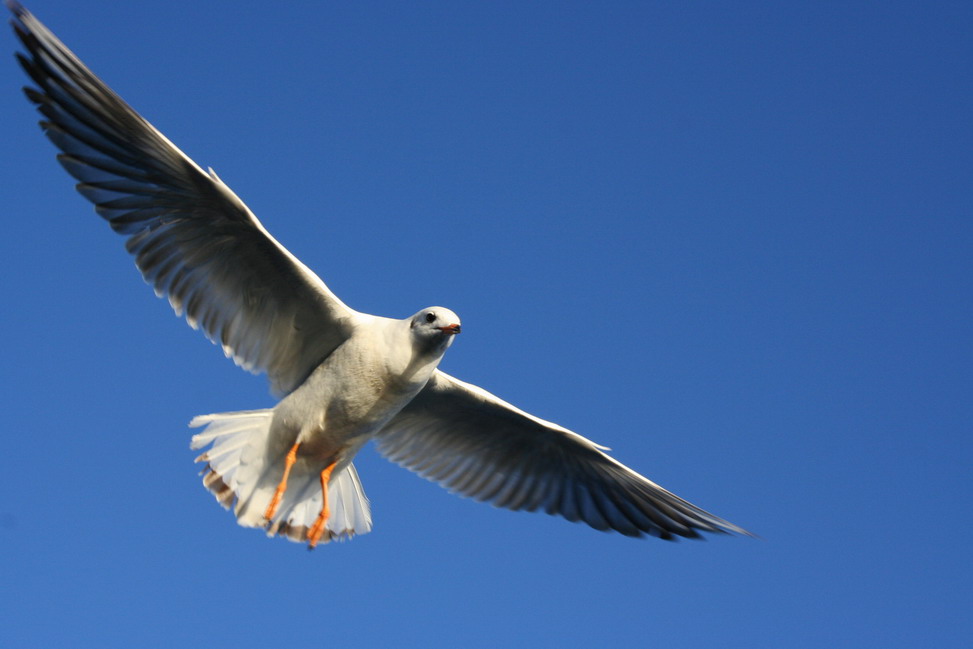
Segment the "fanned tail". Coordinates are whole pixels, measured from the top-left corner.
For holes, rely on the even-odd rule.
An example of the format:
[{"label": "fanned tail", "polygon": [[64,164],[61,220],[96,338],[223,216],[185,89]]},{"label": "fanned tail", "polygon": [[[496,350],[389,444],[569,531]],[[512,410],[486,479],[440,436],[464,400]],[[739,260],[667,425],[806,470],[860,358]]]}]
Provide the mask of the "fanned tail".
[{"label": "fanned tail", "polygon": [[[272,409],[213,414],[194,417],[189,427],[205,427],[203,431],[192,438],[191,449],[200,449],[212,444],[209,449],[196,458],[196,462],[207,462],[203,472],[203,483],[225,509],[232,508],[240,526],[265,528],[269,536],[281,535],[297,542],[307,541],[307,533],[321,511],[322,499],[319,477],[323,467],[305,458],[299,458],[291,470],[287,487],[273,520],[267,522],[263,516],[283,472],[284,453],[272,454],[268,442],[273,415]],[[335,539],[342,540],[371,530],[370,508],[354,466],[350,463],[333,474],[328,486],[328,502],[330,513],[322,543]]]}]

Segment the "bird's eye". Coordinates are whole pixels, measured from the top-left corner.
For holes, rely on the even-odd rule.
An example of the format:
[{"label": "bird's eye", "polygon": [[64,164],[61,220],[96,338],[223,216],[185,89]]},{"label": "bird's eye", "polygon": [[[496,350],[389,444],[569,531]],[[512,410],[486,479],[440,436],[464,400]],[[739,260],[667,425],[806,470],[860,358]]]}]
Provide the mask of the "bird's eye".
[{"label": "bird's eye", "polygon": [[428,312],[425,317],[425,322],[430,323],[434,322],[437,318],[436,314],[433,312]]}]

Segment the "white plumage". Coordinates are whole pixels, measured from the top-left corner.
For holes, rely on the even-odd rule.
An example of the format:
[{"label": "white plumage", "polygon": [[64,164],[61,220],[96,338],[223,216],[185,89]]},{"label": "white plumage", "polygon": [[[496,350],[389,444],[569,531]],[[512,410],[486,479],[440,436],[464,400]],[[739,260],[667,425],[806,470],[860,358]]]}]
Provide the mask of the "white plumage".
[{"label": "white plumage", "polygon": [[206,427],[191,440],[205,465],[203,481],[224,507],[232,507],[239,523],[310,544],[370,531],[370,508],[351,459],[372,438],[385,456],[454,491],[508,509],[539,510],[631,536],[696,537],[699,532],[748,532],[681,499],[606,455],[603,447],[557,425],[521,411],[484,390],[443,374],[436,366],[460,329],[459,317],[444,307],[429,307],[401,321],[368,315],[349,308],[312,272],[270,236],[250,210],[213,172],[201,169],[87,69],[52,33],[15,1],[6,0],[15,17],[13,24],[29,55],[17,57],[36,86],[24,91],[42,114],[42,130],[61,151],[57,159],[79,182],[77,189],[125,240],[145,280],[241,367],[268,375],[273,392],[283,399],[272,409],[207,415],[193,419],[191,426]]}]

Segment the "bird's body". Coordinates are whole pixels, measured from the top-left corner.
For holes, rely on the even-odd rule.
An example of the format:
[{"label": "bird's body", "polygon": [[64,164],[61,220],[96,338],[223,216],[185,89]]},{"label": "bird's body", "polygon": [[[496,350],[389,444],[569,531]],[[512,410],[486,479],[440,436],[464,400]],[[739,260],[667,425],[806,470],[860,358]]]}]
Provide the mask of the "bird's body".
[{"label": "bird's body", "polygon": [[[347,463],[362,445],[383,428],[423,388],[442,358],[445,347],[427,351],[414,344],[407,321],[371,317],[369,324],[357,327],[354,334],[323,361],[299,387],[281,400],[274,410],[271,438],[275,444],[288,448],[295,442],[302,443],[302,453],[327,458],[336,455],[340,465]],[[346,388],[351,385],[355,386],[354,391]]]},{"label": "bird's body", "polygon": [[323,281],[273,239],[249,209],[214,173],[200,168],[105,85],[39,21],[13,0],[7,0],[15,29],[29,54],[18,59],[37,87],[24,90],[41,113],[44,132],[61,151],[57,159],[79,182],[77,189],[125,240],[145,280],[242,367],[266,374],[280,402],[272,409],[197,416],[190,425],[206,427],[191,442],[205,464],[203,481],[224,507],[232,507],[239,523],[310,544],[370,531],[370,508],[351,460],[370,439],[385,456],[456,492],[509,509],[539,510],[631,536],[697,537],[699,532],[748,532],[685,501],[609,457],[600,446],[560,426],[521,411],[479,387],[459,381],[436,368],[460,329],[460,319],[445,307],[429,307],[401,321],[360,313],[340,302]]},{"label": "bird's body", "polygon": [[[459,330],[458,318],[450,310],[435,306],[403,321],[358,314],[350,337],[340,345],[294,390],[269,411],[204,416],[194,420],[194,425],[210,424],[211,428],[193,438],[193,448],[200,448],[218,439],[221,445],[201,455],[199,460],[207,462],[205,483],[227,507],[236,500],[235,512],[240,523],[247,526],[267,526],[269,530],[303,537],[320,507],[312,483],[326,467],[333,467],[331,496],[332,500],[351,499],[344,508],[330,513],[327,530],[330,538],[367,532],[370,528],[368,506],[351,462],[357,452],[386,426],[426,386],[454,335],[441,329]],[[288,486],[273,516],[265,516],[280,477],[279,470],[289,449],[297,448]],[[246,462],[218,453],[224,445],[253,457]],[[303,500],[292,496],[310,490],[314,507],[301,507]],[[219,424],[229,419],[235,423],[231,433],[222,432]],[[439,326],[444,317],[451,325]]]}]

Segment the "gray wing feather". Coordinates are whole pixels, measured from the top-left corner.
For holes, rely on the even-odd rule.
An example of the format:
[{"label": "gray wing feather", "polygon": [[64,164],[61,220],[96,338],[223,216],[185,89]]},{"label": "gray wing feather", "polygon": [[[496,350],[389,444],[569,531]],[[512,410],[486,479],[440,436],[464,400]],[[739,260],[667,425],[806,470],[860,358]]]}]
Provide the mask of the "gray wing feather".
[{"label": "gray wing feather", "polygon": [[40,124],[49,138],[62,152],[57,158],[68,173],[80,181],[76,188],[116,232],[127,237],[126,245],[146,281],[162,296],[167,296],[176,312],[218,344],[239,365],[252,372],[267,371],[274,393],[285,394],[296,388],[318,364],[349,336],[355,312],[343,304],[314,274],[270,236],[243,202],[212,172],[203,171],[96,76],[42,24],[20,5],[10,2],[16,17],[12,24],[29,55],[18,54],[19,61],[37,87],[24,90],[43,116]]},{"label": "gray wing feather", "polygon": [[458,380],[437,370],[425,388],[396,416],[377,438],[378,449],[388,458],[457,493],[513,510],[543,511],[602,530],[614,530],[629,536],[653,535],[665,539],[700,536],[698,531],[749,534],[745,530],[705,511],[666,490],[604,454],[604,448],[577,434],[524,412],[480,388]]}]

